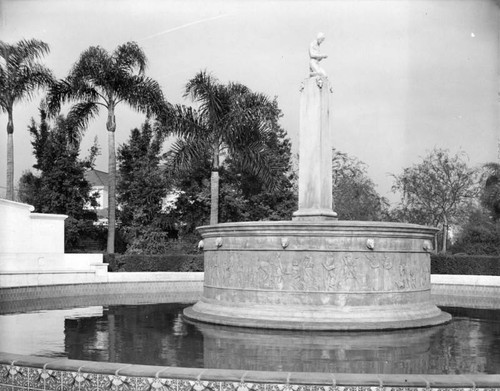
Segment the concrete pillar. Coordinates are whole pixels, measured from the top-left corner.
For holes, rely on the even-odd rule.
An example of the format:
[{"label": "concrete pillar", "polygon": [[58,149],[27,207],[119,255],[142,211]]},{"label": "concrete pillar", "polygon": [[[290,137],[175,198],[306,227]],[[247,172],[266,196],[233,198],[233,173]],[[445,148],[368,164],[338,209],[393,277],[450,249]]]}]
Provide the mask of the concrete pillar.
[{"label": "concrete pillar", "polygon": [[332,208],[332,150],[330,120],[330,101],[331,87],[327,76],[314,76],[306,79],[301,90],[300,116],[299,175],[299,207],[293,216],[293,220],[324,220],[337,219],[337,215]]}]

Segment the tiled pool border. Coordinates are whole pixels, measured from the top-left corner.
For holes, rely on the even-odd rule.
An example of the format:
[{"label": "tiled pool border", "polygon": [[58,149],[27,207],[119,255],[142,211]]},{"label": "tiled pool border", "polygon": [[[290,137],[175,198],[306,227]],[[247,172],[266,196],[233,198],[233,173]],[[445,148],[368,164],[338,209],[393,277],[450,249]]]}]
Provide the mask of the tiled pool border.
[{"label": "tiled pool border", "polygon": [[[467,374],[463,375],[435,375],[345,374],[276,372],[167,367],[71,360],[64,358],[53,358],[17,355],[13,353],[0,353],[0,391],[43,390],[94,390],[119,390],[140,391],[151,390],[186,391],[422,391],[427,390],[452,391],[500,391],[500,375]],[[67,300],[68,296],[75,298],[101,297],[101,303],[111,304],[121,302],[131,294],[142,294],[145,302],[150,294],[190,298],[202,291],[203,273],[116,273],[109,283],[8,288],[0,288],[0,302],[2,306],[6,303],[18,308],[21,303],[31,301],[31,305],[47,305],[47,300],[54,302]],[[433,276],[433,294],[440,298],[452,299],[471,295],[491,305],[500,307],[500,277],[483,279],[443,277]]]},{"label": "tiled pool border", "polygon": [[97,390],[126,390],[135,391],[158,390],[181,391],[413,391],[454,389],[453,391],[483,390],[496,391],[500,390],[500,375],[392,375],[273,372],[188,368],[151,366],[96,362],[28,356],[0,353],[0,390]]}]

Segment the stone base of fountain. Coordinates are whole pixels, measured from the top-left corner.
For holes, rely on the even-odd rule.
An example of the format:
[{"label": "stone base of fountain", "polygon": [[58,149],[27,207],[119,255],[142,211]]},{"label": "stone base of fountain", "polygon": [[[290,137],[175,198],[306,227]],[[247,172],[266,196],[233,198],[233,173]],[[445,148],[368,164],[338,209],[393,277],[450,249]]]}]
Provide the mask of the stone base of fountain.
[{"label": "stone base of fountain", "polygon": [[300,221],[227,223],[197,228],[203,237],[205,272],[203,299],[183,312],[186,317],[193,320],[211,323],[245,327],[300,330],[357,330],[396,329],[437,325],[450,320],[451,316],[437,308],[430,299],[430,253],[436,229],[412,224],[344,221]]}]

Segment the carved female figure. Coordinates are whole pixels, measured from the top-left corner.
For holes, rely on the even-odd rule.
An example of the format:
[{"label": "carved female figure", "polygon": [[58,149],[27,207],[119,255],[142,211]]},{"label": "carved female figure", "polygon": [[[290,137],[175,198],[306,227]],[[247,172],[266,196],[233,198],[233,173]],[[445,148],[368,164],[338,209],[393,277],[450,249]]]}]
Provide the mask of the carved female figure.
[{"label": "carved female figure", "polygon": [[326,76],[326,72],[320,67],[319,62],[329,56],[320,53],[320,44],[324,41],[325,37],[323,33],[319,33],[317,37],[310,45],[309,51],[310,63],[309,61],[310,69],[310,76]]}]

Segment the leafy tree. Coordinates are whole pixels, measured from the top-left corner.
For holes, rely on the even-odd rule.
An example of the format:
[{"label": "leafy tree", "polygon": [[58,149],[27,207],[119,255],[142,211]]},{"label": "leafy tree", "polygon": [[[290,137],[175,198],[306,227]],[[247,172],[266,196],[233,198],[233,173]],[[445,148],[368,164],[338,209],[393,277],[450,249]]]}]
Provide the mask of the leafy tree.
[{"label": "leafy tree", "polygon": [[434,149],[419,163],[404,169],[402,173],[394,176],[395,180],[393,191],[399,191],[401,195],[400,210],[407,211],[414,216],[419,215],[424,216],[422,223],[436,222],[442,225],[443,238],[441,251],[446,252],[449,225],[457,221],[472,200],[478,195],[477,176],[477,170],[467,166],[467,155],[462,151],[451,157],[446,149]]},{"label": "leafy tree", "polygon": [[90,119],[97,115],[100,107],[107,109],[108,153],[109,188],[108,209],[108,232],[107,253],[114,253],[115,241],[116,211],[116,172],[115,133],[116,129],[115,112],[117,105],[123,102],[135,109],[148,114],[161,112],[164,104],[163,95],[158,83],[144,75],[147,60],[144,51],[134,42],[129,42],[119,46],[111,54],[101,47],[91,47],[84,51],[65,79],[54,84],[50,90],[48,99],[51,112],[59,112],[61,103],[77,102],[69,111],[68,118],[75,122],[79,127],[86,127]]},{"label": "leafy tree", "polygon": [[[19,180],[18,189],[18,194],[20,201],[34,206],[38,204],[38,197],[40,187],[41,189],[40,177],[36,175],[32,172],[28,170],[25,170]],[[35,207],[35,211],[40,208]]]},{"label": "leafy tree", "polygon": [[265,142],[270,130],[269,123],[271,119],[278,115],[275,105],[264,95],[253,92],[244,85],[237,83],[221,84],[211,75],[202,70],[186,84],[184,97],[189,97],[197,104],[197,109],[181,106],[175,106],[175,115],[169,120],[173,130],[180,137],[172,147],[172,160],[176,168],[182,170],[209,156],[211,173],[211,203],[210,224],[217,224],[219,220],[219,173],[223,155],[231,157],[235,165],[261,178],[269,188],[275,185],[274,169],[269,158],[270,152]]},{"label": "leafy tree", "polygon": [[37,62],[42,57],[49,52],[49,46],[45,43],[36,39],[26,40],[23,39],[13,45],[0,41],[0,110],[8,114],[7,131],[7,180],[6,184],[7,190],[6,198],[10,200],[14,200],[14,147],[13,134],[14,130],[13,113],[13,108],[16,103],[27,98],[31,98],[36,89],[50,85],[53,81],[52,72],[43,65]]},{"label": "leafy tree", "polygon": [[166,155],[166,171],[171,187],[171,191],[175,198],[167,211],[168,214],[172,220],[177,222],[177,227],[180,231],[181,235],[192,234],[197,226],[205,225],[209,223],[210,213],[210,198],[211,194],[210,189],[210,163],[208,155],[202,160],[192,161],[191,165],[180,169],[174,166],[173,157],[170,150]]},{"label": "leafy tree", "polygon": [[367,174],[366,164],[353,157],[334,149],[332,160],[332,182],[334,209],[340,220],[347,220],[370,221],[382,220],[387,212],[388,206],[388,202],[385,198],[380,196],[375,189],[375,185]]},{"label": "leafy tree", "polygon": [[494,221],[498,221],[500,224],[500,163],[487,163],[484,167],[486,170],[484,177],[484,186],[482,190],[481,198],[481,202],[483,206],[489,210],[491,214]]},{"label": "leafy tree", "polygon": [[450,249],[455,253],[465,253],[475,255],[500,255],[500,239],[494,223],[484,208],[474,206],[471,210],[465,223],[458,234],[457,239]]},{"label": "leafy tree", "polygon": [[154,232],[163,231],[165,220],[162,213],[162,203],[168,190],[166,177],[161,166],[161,152],[163,139],[159,134],[154,132],[149,122],[145,122],[140,130],[136,128],[132,130],[128,141],[118,149],[118,159],[119,171],[117,187],[118,196],[117,200],[120,206],[120,218],[122,226],[130,235],[134,239],[144,234],[146,230]]},{"label": "leafy tree", "polygon": [[65,223],[65,237],[67,248],[75,245],[82,230],[88,230],[92,228],[92,221],[96,218],[95,213],[86,207],[95,203],[95,198],[91,193],[91,186],[85,179],[85,171],[92,167],[97,150],[95,145],[91,150],[90,156],[86,159],[79,160],[79,139],[71,138],[75,125],[67,119],[61,116],[57,118],[53,128],[49,127],[45,110],[40,109],[40,124],[36,124],[33,119],[28,129],[33,139],[32,144],[36,162],[33,167],[38,170],[39,175],[26,171],[20,179],[20,197],[22,201],[33,205],[36,212],[47,213],[65,214],[69,216]]}]

